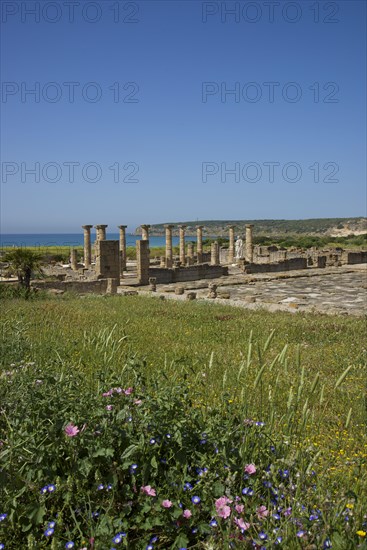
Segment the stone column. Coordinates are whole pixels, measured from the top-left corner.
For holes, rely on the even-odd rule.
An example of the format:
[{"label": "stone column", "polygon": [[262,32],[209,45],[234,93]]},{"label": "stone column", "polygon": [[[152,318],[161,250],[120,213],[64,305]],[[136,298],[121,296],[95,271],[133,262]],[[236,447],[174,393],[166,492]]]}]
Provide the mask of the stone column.
[{"label": "stone column", "polygon": [[234,226],[229,226],[229,242],[228,259],[228,263],[232,264],[234,262],[235,252],[235,241],[234,230]]},{"label": "stone column", "polygon": [[165,253],[166,262],[165,264],[166,268],[171,268],[173,264],[173,260],[172,241],[172,229],[174,226],[170,224],[167,224],[163,227],[165,227],[166,247],[166,255]]},{"label": "stone column", "polygon": [[211,244],[211,265],[219,265],[219,247],[218,242],[215,241],[215,242]]},{"label": "stone column", "polygon": [[203,226],[197,226],[197,262],[198,264],[202,263],[203,256],[202,239],[202,232]]},{"label": "stone column", "polygon": [[180,262],[182,266],[184,266],[186,262],[185,253],[185,233],[186,225],[180,225],[179,228],[179,236],[180,240],[179,244],[180,252]]},{"label": "stone column", "polygon": [[149,240],[137,240],[136,243],[137,268],[137,275],[139,282],[139,284],[144,285],[149,285],[149,269],[150,259]]},{"label": "stone column", "polygon": [[84,230],[84,262],[85,268],[90,268],[91,266],[91,236],[90,231],[93,226],[91,225],[83,225],[82,227]]},{"label": "stone column", "polygon": [[118,227],[120,231],[119,238],[120,261],[121,269],[121,275],[125,269],[126,271],[126,235],[125,231],[127,226],[125,225],[119,225]]},{"label": "stone column", "polygon": [[188,263],[189,265],[193,265],[194,261],[194,247],[193,243],[188,243],[187,247],[187,251]]},{"label": "stone column", "polygon": [[71,257],[71,266],[72,270],[77,271],[78,269],[77,254],[77,250],[75,249],[71,249],[70,253]]},{"label": "stone column", "polygon": [[142,233],[142,240],[149,240],[149,228],[152,226],[148,225],[141,225]]},{"label": "stone column", "polygon": [[106,240],[106,228],[109,226],[107,225],[96,225],[95,227],[97,231],[96,238],[97,241]]},{"label": "stone column", "polygon": [[252,242],[253,230],[253,224],[247,224],[245,225],[246,237],[246,245],[245,243],[246,252],[245,257],[246,255],[246,261],[251,262],[253,261],[253,246]]}]

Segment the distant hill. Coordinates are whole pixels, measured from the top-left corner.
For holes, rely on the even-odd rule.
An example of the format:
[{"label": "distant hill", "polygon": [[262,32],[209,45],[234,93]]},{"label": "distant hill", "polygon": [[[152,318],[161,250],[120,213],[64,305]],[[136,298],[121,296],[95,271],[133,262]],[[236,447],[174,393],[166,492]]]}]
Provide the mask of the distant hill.
[{"label": "distant hill", "polygon": [[[250,223],[254,225],[254,235],[278,236],[291,235],[327,236],[334,237],[353,235],[359,235],[367,233],[367,218],[361,217],[354,218],[322,218],[298,220],[207,220],[197,221],[163,222],[174,224],[173,235],[179,235],[178,225],[182,224],[187,226],[186,231],[186,235],[196,235],[196,225],[203,225],[203,235],[207,236],[228,237],[228,225],[234,225],[236,234],[244,234],[246,224]],[[151,225],[150,232],[151,236],[159,236],[165,234],[164,223]],[[135,234],[140,234],[140,228],[136,228]]]}]

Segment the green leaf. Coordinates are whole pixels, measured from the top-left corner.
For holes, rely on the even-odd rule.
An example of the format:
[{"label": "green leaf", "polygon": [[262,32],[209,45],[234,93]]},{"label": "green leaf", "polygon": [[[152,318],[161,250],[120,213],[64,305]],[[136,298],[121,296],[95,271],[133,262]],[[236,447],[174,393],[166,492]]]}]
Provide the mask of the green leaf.
[{"label": "green leaf", "polygon": [[133,444],[126,448],[125,450],[121,456],[121,460],[124,459],[125,459],[131,456],[137,448],[137,446]]},{"label": "green leaf", "polygon": [[189,543],[189,540],[185,534],[181,533],[182,534],[179,534],[174,543],[172,547],[176,549],[176,548],[187,547]]},{"label": "green leaf", "polygon": [[152,467],[152,468],[157,469],[158,467],[157,461],[155,456],[153,456],[150,462]]},{"label": "green leaf", "polygon": [[114,449],[112,448],[100,448],[95,451],[92,456],[95,458],[96,457],[104,456],[107,457],[113,457],[114,455]]}]

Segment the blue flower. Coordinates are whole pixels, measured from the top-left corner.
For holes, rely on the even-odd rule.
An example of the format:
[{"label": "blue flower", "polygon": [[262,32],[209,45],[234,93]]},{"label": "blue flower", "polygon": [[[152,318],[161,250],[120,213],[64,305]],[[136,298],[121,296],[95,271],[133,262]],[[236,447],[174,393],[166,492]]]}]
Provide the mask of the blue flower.
[{"label": "blue flower", "polygon": [[264,532],[260,532],[259,534],[259,538],[262,540],[266,540],[267,538],[267,534]]},{"label": "blue flower", "polygon": [[156,443],[156,439],[155,438],[151,438],[150,440],[150,444],[153,445]]},{"label": "blue flower", "polygon": [[304,530],[300,530],[296,533],[297,537],[299,537],[300,538],[304,536],[305,535],[305,531]]},{"label": "blue flower", "polygon": [[210,521],[209,525],[212,527],[217,527],[217,525],[218,525],[216,520],[214,519]]},{"label": "blue flower", "polygon": [[0,521],[3,521],[5,518],[6,520],[6,518],[8,514],[6,513],[4,513],[0,515]]},{"label": "blue flower", "polygon": [[202,501],[201,500],[199,496],[193,496],[191,499],[192,503],[194,504],[198,504]]},{"label": "blue flower", "polygon": [[283,540],[281,536],[278,536],[275,541],[275,544],[280,544],[282,541]]},{"label": "blue flower", "polygon": [[74,542],[72,541],[70,541],[66,543],[65,546],[66,549],[70,549],[74,547]]},{"label": "blue flower", "polygon": [[104,485],[103,484],[99,484],[97,487],[97,490],[103,490],[104,489]]},{"label": "blue flower", "polygon": [[53,528],[49,528],[45,530],[44,535],[47,536],[52,536],[54,534],[54,530]]},{"label": "blue flower", "polygon": [[207,440],[205,439],[201,439],[200,442],[201,445],[205,445],[207,442]]},{"label": "blue flower", "polygon": [[169,434],[166,434],[166,438],[169,439],[171,438],[171,434],[167,433]]},{"label": "blue flower", "polygon": [[108,484],[106,488],[108,490],[106,491],[112,490],[112,485],[110,484]]},{"label": "blue flower", "polygon": [[137,468],[138,468],[138,464],[132,464],[130,467],[129,471],[131,472],[129,473],[134,473]]},{"label": "blue flower", "polygon": [[122,536],[119,534],[117,535],[114,537],[113,537],[112,541],[116,544],[117,544],[121,543],[122,539]]},{"label": "blue flower", "polygon": [[189,482],[185,482],[187,483],[184,483],[183,489],[184,491],[188,490],[191,490],[193,487]]},{"label": "blue flower", "polygon": [[155,547],[151,544],[150,544],[148,545],[147,545],[145,550],[153,550],[154,548]]},{"label": "blue flower", "polygon": [[309,518],[310,521],[313,521],[318,520],[319,517],[318,514],[311,514]]},{"label": "blue flower", "polygon": [[56,486],[52,484],[51,484],[47,486],[47,491],[50,492],[50,493],[55,491],[56,490]]},{"label": "blue flower", "polygon": [[47,493],[48,489],[48,485],[47,485],[43,487],[42,487],[40,491],[42,493],[40,494],[44,494]]},{"label": "blue flower", "polygon": [[48,524],[48,528],[54,529],[53,528],[55,527],[56,523],[55,521],[50,521]]},{"label": "blue flower", "polygon": [[274,515],[273,513],[273,518],[277,520],[280,520],[280,516],[281,518],[280,514],[276,513]]},{"label": "blue flower", "polygon": [[6,546],[2,543],[0,543],[0,550],[3,550],[5,547]]},{"label": "blue flower", "polygon": [[323,549],[332,548],[332,544],[330,539],[328,537],[324,542]]},{"label": "blue flower", "polygon": [[149,542],[152,543],[154,543],[158,541],[158,536],[152,536]]},{"label": "blue flower", "polygon": [[196,534],[198,530],[197,528],[194,528],[191,530],[192,534]]},{"label": "blue flower", "polygon": [[253,489],[246,487],[242,490],[242,494],[245,495],[252,496],[253,494]]}]

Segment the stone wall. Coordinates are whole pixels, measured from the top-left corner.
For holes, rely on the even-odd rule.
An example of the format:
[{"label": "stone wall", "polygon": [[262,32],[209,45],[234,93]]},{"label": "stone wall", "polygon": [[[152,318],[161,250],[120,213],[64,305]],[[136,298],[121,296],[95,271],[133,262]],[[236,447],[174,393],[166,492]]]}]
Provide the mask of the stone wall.
[{"label": "stone wall", "polygon": [[199,264],[187,267],[178,267],[170,269],[158,268],[149,268],[149,277],[155,277],[157,284],[167,284],[171,283],[193,281],[203,279],[211,279],[223,276],[224,275],[228,275],[228,268],[218,265]]},{"label": "stone wall", "polygon": [[35,281],[31,283],[32,288],[37,288],[41,290],[45,290],[54,289],[65,291],[71,291],[79,293],[91,293],[104,294],[106,293],[108,280],[106,279],[98,279],[100,280],[88,281]]},{"label": "stone wall", "polygon": [[292,258],[292,259],[281,261],[283,262],[258,264],[250,263],[244,263],[244,269],[245,273],[257,273],[274,272],[278,272],[294,270],[301,270],[307,268],[307,258]]}]

